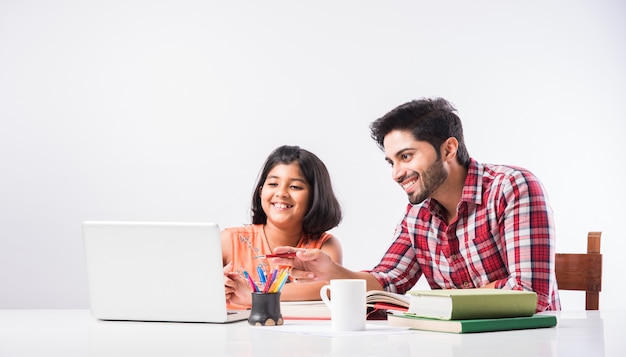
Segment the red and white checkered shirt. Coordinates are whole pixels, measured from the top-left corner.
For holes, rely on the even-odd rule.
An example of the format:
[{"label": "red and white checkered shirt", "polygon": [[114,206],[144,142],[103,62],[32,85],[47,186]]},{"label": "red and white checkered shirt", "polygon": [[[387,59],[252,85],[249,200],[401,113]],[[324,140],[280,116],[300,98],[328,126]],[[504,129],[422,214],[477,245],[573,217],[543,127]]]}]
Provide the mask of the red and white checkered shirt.
[{"label": "red and white checkered shirt", "polygon": [[395,230],[394,241],[377,266],[370,271],[376,277],[386,290],[403,294],[412,288],[423,273],[432,289],[475,288],[494,282],[496,288],[536,291],[538,298],[537,311],[561,310],[554,266],[555,256],[555,232],[551,208],[541,183],[531,172],[517,167],[486,164],[481,164],[471,159],[460,203],[457,207],[457,218],[448,224],[442,207],[437,201],[430,198],[417,205],[408,205],[406,214]]}]

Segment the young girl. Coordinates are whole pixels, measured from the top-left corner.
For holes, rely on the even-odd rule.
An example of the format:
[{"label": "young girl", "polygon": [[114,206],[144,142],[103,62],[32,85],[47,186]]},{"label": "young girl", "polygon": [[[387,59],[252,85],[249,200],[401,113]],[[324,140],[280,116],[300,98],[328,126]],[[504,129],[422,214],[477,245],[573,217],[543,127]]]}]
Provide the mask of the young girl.
[{"label": "young girl", "polygon": [[[268,157],[260,174],[252,199],[252,224],[240,227],[229,228],[222,230],[222,250],[225,278],[225,295],[230,308],[247,308],[251,306],[251,297],[252,287],[244,275],[245,270],[254,280],[258,281],[258,269],[261,269],[268,274],[275,269],[264,256],[272,253],[276,246],[289,246],[301,248],[318,248],[324,251],[338,264],[342,264],[342,251],[340,242],[332,235],[326,232],[339,224],[342,218],[341,208],[333,191],[330,176],[324,163],[314,154],[297,146],[281,146],[273,151]],[[323,281],[308,281],[300,279],[290,281],[281,288],[281,300],[287,301],[302,300],[320,300],[319,289],[329,282]]]}]

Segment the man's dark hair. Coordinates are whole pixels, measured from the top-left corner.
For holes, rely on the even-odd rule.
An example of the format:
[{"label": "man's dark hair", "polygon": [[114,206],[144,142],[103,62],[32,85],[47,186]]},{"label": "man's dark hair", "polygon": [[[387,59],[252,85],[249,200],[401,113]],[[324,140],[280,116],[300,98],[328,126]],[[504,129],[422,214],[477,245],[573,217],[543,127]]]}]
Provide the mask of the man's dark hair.
[{"label": "man's dark hair", "polygon": [[470,162],[470,158],[464,142],[462,125],[459,117],[455,114],[456,110],[452,104],[441,98],[424,99],[414,100],[401,105],[370,124],[371,136],[380,148],[384,151],[384,137],[394,130],[407,131],[412,133],[416,140],[428,142],[432,145],[440,159],[440,148],[442,143],[451,137],[455,137],[459,143],[456,157],[459,164],[467,168]]}]

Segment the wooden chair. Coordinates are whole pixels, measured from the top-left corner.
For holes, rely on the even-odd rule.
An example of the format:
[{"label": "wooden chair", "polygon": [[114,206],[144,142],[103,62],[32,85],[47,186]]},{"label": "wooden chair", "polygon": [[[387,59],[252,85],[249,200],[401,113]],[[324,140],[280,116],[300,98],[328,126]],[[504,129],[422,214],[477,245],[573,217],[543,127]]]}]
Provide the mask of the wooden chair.
[{"label": "wooden chair", "polygon": [[599,294],[601,290],[602,276],[602,255],[600,252],[601,232],[588,232],[587,254],[556,253],[555,267],[557,282],[559,290],[577,290],[586,292],[586,310],[599,310]]}]

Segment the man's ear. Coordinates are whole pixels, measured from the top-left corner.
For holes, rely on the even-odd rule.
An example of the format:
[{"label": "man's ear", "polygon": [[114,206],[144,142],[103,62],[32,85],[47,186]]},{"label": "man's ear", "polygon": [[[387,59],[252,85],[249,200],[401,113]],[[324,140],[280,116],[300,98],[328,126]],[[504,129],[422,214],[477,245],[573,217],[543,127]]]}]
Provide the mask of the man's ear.
[{"label": "man's ear", "polygon": [[444,161],[448,161],[456,159],[456,156],[459,144],[457,139],[454,137],[449,137],[442,145],[442,156]]}]

